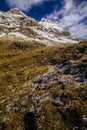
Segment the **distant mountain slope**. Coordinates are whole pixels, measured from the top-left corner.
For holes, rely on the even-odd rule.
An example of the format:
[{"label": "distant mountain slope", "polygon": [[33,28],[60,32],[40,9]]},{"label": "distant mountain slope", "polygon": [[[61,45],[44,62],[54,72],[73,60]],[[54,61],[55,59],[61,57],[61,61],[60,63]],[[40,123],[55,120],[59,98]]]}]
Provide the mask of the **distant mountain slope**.
[{"label": "distant mountain slope", "polygon": [[34,19],[27,16],[22,12],[16,8],[14,8],[7,12],[0,12],[0,40],[6,40],[15,41],[13,40],[22,41],[36,41],[40,43],[43,43],[47,45],[53,45],[55,42],[55,44],[60,43],[77,43],[80,41],[77,39],[72,37],[69,32],[67,32],[60,27],[59,24],[45,19],[43,19],[39,22],[35,21]]}]

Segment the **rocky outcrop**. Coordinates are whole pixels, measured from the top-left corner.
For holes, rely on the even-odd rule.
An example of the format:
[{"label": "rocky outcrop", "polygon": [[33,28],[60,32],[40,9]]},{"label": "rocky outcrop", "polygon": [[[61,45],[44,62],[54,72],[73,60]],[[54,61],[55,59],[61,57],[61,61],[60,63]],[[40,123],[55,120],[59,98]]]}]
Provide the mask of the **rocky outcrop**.
[{"label": "rocky outcrop", "polygon": [[[47,105],[46,103],[50,102],[54,108],[54,109],[56,108],[58,112],[60,112],[62,116],[63,121],[66,122],[70,123],[71,127],[69,127],[73,130],[78,130],[82,129],[86,130],[87,126],[86,124],[87,120],[86,119],[86,115],[82,114],[85,112],[81,112],[77,106],[75,106],[75,104],[74,99],[77,103],[77,99],[75,100],[73,96],[74,96],[73,94],[74,92],[78,94],[77,98],[81,98],[81,93],[80,89],[82,89],[82,86],[85,86],[87,82],[87,77],[86,72],[87,74],[86,63],[86,58],[80,58],[78,64],[74,63],[77,61],[71,61],[71,59],[66,59],[62,61],[57,65],[52,68],[46,73],[42,75],[40,75],[35,79],[32,81],[32,85],[33,91],[29,96],[29,100],[32,100],[33,104],[34,105],[30,108],[29,112],[32,112],[36,114],[37,115],[43,111],[43,104],[46,105]],[[38,124],[37,122],[37,129],[39,129],[39,125],[40,125],[40,128],[43,129],[42,124]],[[82,91],[82,94],[85,100],[85,91],[86,90]],[[37,92],[35,95],[34,92]],[[72,90],[72,95],[71,93]],[[39,93],[40,91],[40,95]]]}]

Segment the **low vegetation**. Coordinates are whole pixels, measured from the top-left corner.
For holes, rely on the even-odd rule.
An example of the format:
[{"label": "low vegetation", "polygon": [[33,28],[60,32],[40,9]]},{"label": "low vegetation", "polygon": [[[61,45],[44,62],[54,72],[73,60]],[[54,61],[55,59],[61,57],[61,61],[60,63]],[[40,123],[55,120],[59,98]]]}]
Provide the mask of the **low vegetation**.
[{"label": "low vegetation", "polygon": [[49,47],[36,43],[23,43],[15,41],[11,43],[4,43],[0,42],[0,49],[1,47],[0,54],[0,130],[47,130],[87,130],[87,103],[86,99],[87,95],[87,67],[86,69],[87,63],[87,42],[83,42],[72,46]]}]

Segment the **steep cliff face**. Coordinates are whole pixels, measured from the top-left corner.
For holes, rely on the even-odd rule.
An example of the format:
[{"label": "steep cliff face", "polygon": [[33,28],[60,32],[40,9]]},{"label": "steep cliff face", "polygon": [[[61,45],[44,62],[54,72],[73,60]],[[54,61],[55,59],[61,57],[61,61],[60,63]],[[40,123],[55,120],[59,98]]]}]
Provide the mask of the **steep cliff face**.
[{"label": "steep cliff face", "polygon": [[54,43],[58,44],[56,43],[78,43],[78,40],[77,40],[72,37],[71,37],[69,32],[67,32],[60,27],[59,24],[45,19],[43,19],[39,22],[35,21],[34,19],[27,16],[22,12],[19,10],[15,8],[7,12],[0,12],[0,39],[12,40],[12,41],[17,38],[18,41],[22,40],[27,41],[32,41],[32,40],[49,45],[53,45]]}]

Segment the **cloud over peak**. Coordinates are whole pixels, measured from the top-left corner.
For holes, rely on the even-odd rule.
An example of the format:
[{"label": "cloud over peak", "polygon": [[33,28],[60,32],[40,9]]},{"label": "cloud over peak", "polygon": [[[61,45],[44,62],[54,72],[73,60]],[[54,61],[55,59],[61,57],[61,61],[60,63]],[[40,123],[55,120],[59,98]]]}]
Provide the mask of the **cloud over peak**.
[{"label": "cloud over peak", "polygon": [[[8,5],[9,5],[10,8],[15,8],[15,7],[22,10],[23,11],[24,11],[30,15],[31,14],[33,15],[31,16],[37,19],[38,15],[39,16],[39,20],[43,17],[48,18],[46,19],[54,21],[59,22],[59,23],[63,28],[67,30],[74,36],[78,37],[87,38],[87,0],[6,0]],[[36,6],[36,9],[31,7]],[[53,2],[57,4],[52,4]],[[39,5],[41,6],[38,6]],[[44,12],[46,13],[43,13]]]},{"label": "cloud over peak", "polygon": [[45,0],[6,0],[9,6],[12,8],[16,7],[22,10],[26,10],[25,11],[30,9],[33,5],[39,4]]},{"label": "cloud over peak", "polygon": [[68,30],[69,30],[69,33],[70,31],[72,35],[79,37],[87,37],[87,24],[85,24],[85,18],[87,21],[87,1],[84,0],[76,6],[76,4],[74,0],[64,0],[64,2],[63,7],[59,10],[61,11],[55,10],[49,15],[47,15],[47,19],[53,20],[54,21],[58,21],[62,27]]}]

